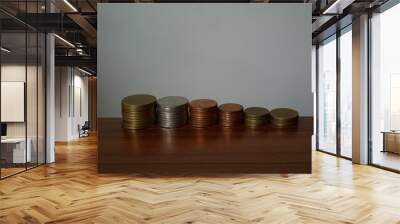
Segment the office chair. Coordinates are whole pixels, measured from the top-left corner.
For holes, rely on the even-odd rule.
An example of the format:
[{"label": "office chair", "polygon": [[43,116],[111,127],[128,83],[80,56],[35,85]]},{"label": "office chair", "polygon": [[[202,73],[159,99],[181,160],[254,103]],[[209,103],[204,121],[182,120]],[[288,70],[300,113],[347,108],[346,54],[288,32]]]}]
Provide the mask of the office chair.
[{"label": "office chair", "polygon": [[78,125],[79,137],[79,138],[84,137],[90,136],[89,135],[90,126],[89,121],[85,121],[84,125],[80,127],[80,125]]}]

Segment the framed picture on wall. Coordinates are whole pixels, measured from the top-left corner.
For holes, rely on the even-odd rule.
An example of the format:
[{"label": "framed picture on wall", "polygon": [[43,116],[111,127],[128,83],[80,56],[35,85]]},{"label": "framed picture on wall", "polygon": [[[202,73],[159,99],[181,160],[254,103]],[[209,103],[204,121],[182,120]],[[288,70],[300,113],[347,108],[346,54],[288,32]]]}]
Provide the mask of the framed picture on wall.
[{"label": "framed picture on wall", "polygon": [[24,113],[25,91],[25,82],[1,82],[1,122],[24,122]]}]

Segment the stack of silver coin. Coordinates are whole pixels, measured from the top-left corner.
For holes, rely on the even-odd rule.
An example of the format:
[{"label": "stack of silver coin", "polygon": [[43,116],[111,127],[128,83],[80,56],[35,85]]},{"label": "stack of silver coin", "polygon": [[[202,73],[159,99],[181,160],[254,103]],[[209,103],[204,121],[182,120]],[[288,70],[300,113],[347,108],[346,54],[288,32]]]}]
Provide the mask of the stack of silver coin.
[{"label": "stack of silver coin", "polygon": [[167,128],[174,128],[182,126],[186,124],[188,119],[188,101],[186,98],[177,96],[167,96],[169,97],[164,97],[157,100],[157,110],[156,108],[157,119],[159,126]]}]

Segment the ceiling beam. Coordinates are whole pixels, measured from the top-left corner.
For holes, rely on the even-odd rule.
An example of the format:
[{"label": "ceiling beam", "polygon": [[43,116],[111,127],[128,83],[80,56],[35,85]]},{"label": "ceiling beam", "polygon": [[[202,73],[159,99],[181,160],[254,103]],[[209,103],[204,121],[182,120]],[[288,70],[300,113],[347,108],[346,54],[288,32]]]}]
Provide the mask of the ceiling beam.
[{"label": "ceiling beam", "polygon": [[[90,24],[86,18],[79,14],[74,14],[76,13],[66,15],[78,25],[82,28],[82,29],[90,38],[87,39],[88,43],[91,40],[96,40],[97,36],[97,30]],[[90,44],[91,46],[95,46],[97,45],[96,41],[91,41]]]},{"label": "ceiling beam", "polygon": [[55,56],[55,65],[58,66],[74,66],[87,67],[94,71],[96,70],[97,65],[97,61],[95,57],[87,56]]},{"label": "ceiling beam", "polygon": [[325,8],[322,13],[325,14],[342,14],[344,10],[354,2],[356,1],[354,0],[338,0],[334,1]]}]

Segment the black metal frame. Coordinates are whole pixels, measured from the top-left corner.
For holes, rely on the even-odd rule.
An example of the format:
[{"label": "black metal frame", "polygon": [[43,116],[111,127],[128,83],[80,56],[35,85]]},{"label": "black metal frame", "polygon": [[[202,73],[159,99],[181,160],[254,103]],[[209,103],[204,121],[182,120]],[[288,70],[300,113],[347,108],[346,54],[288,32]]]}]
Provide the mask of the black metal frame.
[{"label": "black metal frame", "polygon": [[372,155],[373,151],[372,146],[372,112],[371,114],[372,108],[372,99],[371,95],[372,91],[372,82],[371,78],[372,66],[371,60],[372,54],[372,41],[371,24],[372,14],[370,11],[368,14],[368,34],[367,38],[368,44],[367,42],[368,47],[367,62],[368,66],[367,73],[367,95],[367,109],[367,118],[368,122],[367,127],[367,134],[368,148],[367,163],[372,166]]},{"label": "black metal frame", "polygon": [[[25,28],[26,29],[21,33],[25,33],[25,73],[24,96],[24,105],[25,135],[25,169],[14,173],[7,176],[2,176],[2,170],[0,167],[0,180],[2,180],[24,172],[31,169],[38,167],[47,163],[47,102],[47,44],[46,33],[41,32],[25,23],[23,23]],[[42,155],[44,160],[43,163],[39,163],[39,123],[39,108],[37,105],[36,112],[36,139],[37,145],[36,162],[32,166],[28,166],[28,156],[26,151],[28,146],[27,143],[28,136],[27,113],[27,92],[28,56],[28,34],[28,30],[33,30],[36,34],[36,97],[37,101],[36,104],[39,104],[39,77],[39,48],[39,33],[45,34],[43,38],[44,49],[45,50],[41,52],[44,53],[43,57],[44,61],[43,76],[42,82],[44,82],[44,97],[43,101],[44,115],[43,119],[44,125],[44,143],[43,148],[44,155]],[[36,8],[38,12],[39,6],[39,0],[36,0]],[[0,65],[1,67],[2,58],[0,53]],[[0,46],[1,42],[2,32],[0,32]],[[25,11],[27,11],[27,3],[25,5]],[[1,69],[0,71],[0,82],[1,80]],[[0,156],[1,154],[1,143],[0,145]],[[27,13],[24,18],[27,19]],[[25,3],[29,1],[25,0]],[[47,12],[47,6],[46,9]],[[1,111],[1,105],[0,108]]]},{"label": "black metal frame", "polygon": [[319,66],[319,62],[318,64],[319,58],[319,45],[316,45],[315,52],[315,61],[316,59],[315,68],[316,69],[315,76],[315,89],[316,97],[315,108],[315,123],[316,121],[315,128],[316,129],[315,136],[315,141],[317,151],[319,148],[319,107]]},{"label": "black metal frame", "polygon": [[341,87],[340,89],[341,81],[341,69],[340,60],[341,62],[340,53],[340,49],[341,43],[340,38],[341,34],[341,30],[337,30],[336,33],[336,154],[341,157],[341,106]]}]

